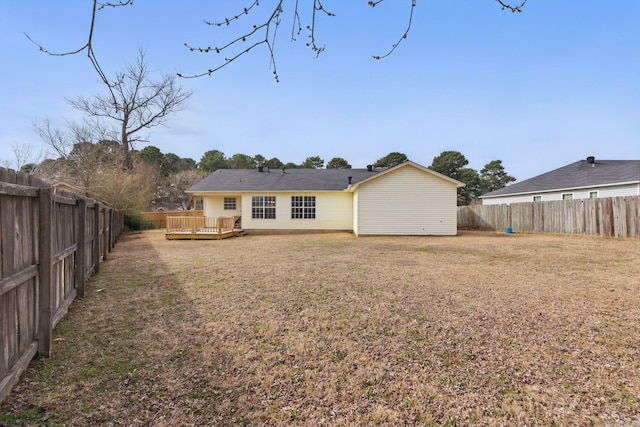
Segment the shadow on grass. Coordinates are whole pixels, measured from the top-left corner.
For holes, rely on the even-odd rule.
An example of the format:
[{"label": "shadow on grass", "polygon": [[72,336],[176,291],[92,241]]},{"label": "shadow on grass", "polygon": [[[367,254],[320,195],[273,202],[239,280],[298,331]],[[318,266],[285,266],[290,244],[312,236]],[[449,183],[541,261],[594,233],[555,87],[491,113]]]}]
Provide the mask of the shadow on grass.
[{"label": "shadow on grass", "polygon": [[201,322],[188,297],[183,294],[176,278],[162,262],[145,234],[131,234],[124,236],[98,274],[90,280],[85,298],[75,302],[54,333],[53,357],[34,360],[15,389],[5,400],[0,408],[0,425],[86,425],[119,424],[130,425],[161,424],[178,419],[185,424],[231,424],[237,421],[233,405],[225,401],[225,414],[217,410],[217,404],[225,398],[225,391],[219,387],[219,373],[225,371],[221,365],[228,357],[208,347],[206,357],[202,357]]}]

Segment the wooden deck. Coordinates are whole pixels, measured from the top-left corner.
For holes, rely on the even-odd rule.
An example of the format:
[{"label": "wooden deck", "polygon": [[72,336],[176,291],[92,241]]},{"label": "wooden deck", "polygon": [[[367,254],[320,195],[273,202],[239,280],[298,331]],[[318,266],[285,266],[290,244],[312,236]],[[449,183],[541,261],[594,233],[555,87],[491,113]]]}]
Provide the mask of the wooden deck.
[{"label": "wooden deck", "polygon": [[166,239],[173,240],[183,239],[186,240],[210,240],[230,238],[245,235],[237,225],[239,217],[220,217],[216,218],[191,216],[173,216],[167,218],[167,223],[165,235]]}]

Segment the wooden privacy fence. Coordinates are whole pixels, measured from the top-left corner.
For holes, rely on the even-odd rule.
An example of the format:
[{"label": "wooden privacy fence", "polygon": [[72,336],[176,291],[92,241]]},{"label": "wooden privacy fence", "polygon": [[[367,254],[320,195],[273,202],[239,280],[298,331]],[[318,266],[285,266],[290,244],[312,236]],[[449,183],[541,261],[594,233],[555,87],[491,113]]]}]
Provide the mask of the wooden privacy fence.
[{"label": "wooden privacy fence", "polygon": [[86,199],[74,193],[58,190],[33,176],[0,168],[0,403],[18,380],[21,373],[37,353],[48,356],[51,352],[53,330],[67,311],[73,300],[84,295],[84,288],[87,278],[98,272],[100,263],[111,250],[122,231],[124,215],[91,199]]},{"label": "wooden privacy fence", "polygon": [[[167,216],[194,216],[194,211],[158,211],[156,212],[144,212],[141,214],[143,218],[150,222],[154,224],[155,228],[167,228]],[[195,213],[195,216],[203,217],[205,213],[201,210],[197,210]]]},{"label": "wooden privacy fence", "polygon": [[640,196],[627,196],[620,197],[521,203],[494,205],[463,206],[458,208],[457,219],[459,228],[503,230],[510,226],[514,232],[527,232],[577,234],[609,237],[632,238],[640,238]]}]

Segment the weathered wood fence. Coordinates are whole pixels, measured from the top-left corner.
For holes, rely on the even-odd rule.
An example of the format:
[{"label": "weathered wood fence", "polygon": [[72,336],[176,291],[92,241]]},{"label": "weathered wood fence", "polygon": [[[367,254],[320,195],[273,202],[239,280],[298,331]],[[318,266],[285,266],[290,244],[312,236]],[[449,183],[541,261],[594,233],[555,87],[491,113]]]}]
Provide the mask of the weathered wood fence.
[{"label": "weathered wood fence", "polygon": [[100,264],[111,250],[122,231],[124,215],[91,199],[86,199],[74,193],[58,190],[33,176],[0,168],[0,403],[18,380],[20,375],[36,354],[50,355],[52,344],[52,332],[76,297],[83,297],[86,278],[98,273]]},{"label": "weathered wood fence", "polygon": [[575,234],[609,237],[632,238],[640,238],[640,196],[621,197],[520,203],[496,205],[459,206],[457,216],[458,228],[504,230],[508,227],[512,228],[513,232],[525,232]]}]

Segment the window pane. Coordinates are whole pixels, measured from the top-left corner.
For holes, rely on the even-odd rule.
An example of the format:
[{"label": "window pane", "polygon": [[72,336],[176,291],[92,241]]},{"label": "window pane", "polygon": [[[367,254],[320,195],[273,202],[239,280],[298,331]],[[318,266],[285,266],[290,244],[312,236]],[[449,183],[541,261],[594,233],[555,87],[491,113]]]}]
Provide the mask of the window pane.
[{"label": "window pane", "polygon": [[291,219],[316,219],[316,200],[315,196],[291,196]]},{"label": "window pane", "polygon": [[276,219],[276,196],[252,196],[252,218],[257,219]]}]

